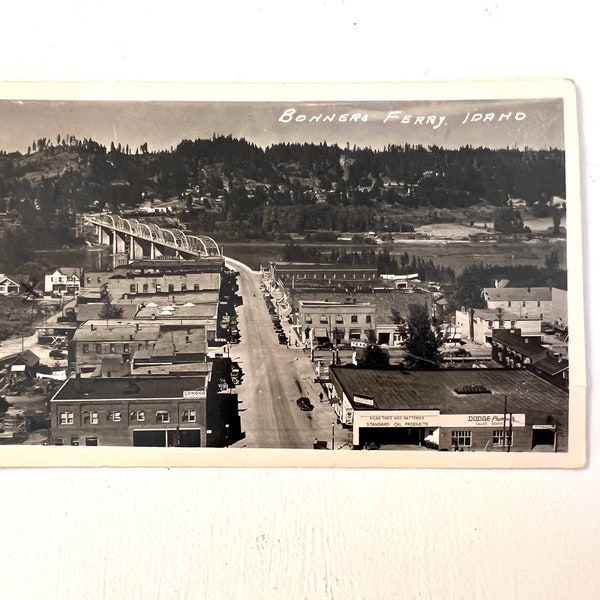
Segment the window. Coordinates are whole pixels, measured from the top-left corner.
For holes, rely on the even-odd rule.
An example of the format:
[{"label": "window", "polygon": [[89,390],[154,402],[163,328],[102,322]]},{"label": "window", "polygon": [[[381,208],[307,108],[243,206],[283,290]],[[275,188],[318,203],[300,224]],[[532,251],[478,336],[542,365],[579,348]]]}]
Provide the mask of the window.
[{"label": "window", "polygon": [[526,303],[525,299],[522,303],[522,306],[525,307],[526,307]]},{"label": "window", "polygon": [[511,307],[511,301],[508,301],[508,307]]},{"label": "window", "polygon": [[452,445],[456,447],[470,447],[471,445],[472,432],[464,430],[459,430],[455,431],[452,431]]},{"label": "window", "polygon": [[327,324],[328,322],[328,317],[324,314],[320,316],[320,323],[323,324]]},{"label": "window", "polygon": [[539,299],[537,302],[537,307],[541,307],[541,302]]},{"label": "window", "polygon": [[187,285],[184,283],[182,283],[181,286],[181,291],[183,292],[187,291]]},{"label": "window", "polygon": [[90,424],[98,424],[98,414],[96,411],[92,411],[89,413],[90,417]]},{"label": "window", "polygon": [[63,438],[55,438],[54,441],[54,445],[59,446],[63,446]]},{"label": "window", "polygon": [[145,412],[143,411],[133,411],[130,413],[130,417],[132,421],[142,422],[145,421]]},{"label": "window", "polygon": [[66,412],[61,412],[59,416],[60,420],[60,425],[70,425],[74,424],[74,414],[73,412],[65,411]]},{"label": "window", "polygon": [[85,445],[88,446],[98,446],[98,438],[96,437],[87,437],[85,440]]},{"label": "window", "polygon": [[158,282],[155,286],[156,292],[159,293],[161,292],[161,284],[158,284]]},{"label": "window", "polygon": [[338,324],[343,324],[343,316],[341,315],[336,315],[335,319],[335,323]]},{"label": "window", "polygon": [[91,283],[91,278],[92,277],[88,276],[86,278],[86,283],[89,283],[87,284]]},{"label": "window", "polygon": [[358,328],[351,328],[349,331],[349,339],[354,340],[360,340],[361,338],[361,330]]},{"label": "window", "polygon": [[170,421],[170,412],[165,410],[161,410],[156,412],[156,422],[159,423],[169,423]]},{"label": "window", "polygon": [[95,346],[95,350],[97,354],[101,354],[102,352],[102,345],[98,343]]},{"label": "window", "polygon": [[174,290],[174,284],[168,284],[168,292],[173,292]]},{"label": "window", "polygon": [[78,446],[80,445],[79,438],[71,438],[71,446]]},{"label": "window", "polygon": [[123,347],[123,352],[127,354],[130,353],[130,345],[127,343],[125,343]]},{"label": "window", "polygon": [[89,350],[89,343],[88,345],[87,343],[82,345],[82,352],[85,354],[87,354]]},{"label": "window", "polygon": [[182,422],[196,422],[196,410],[183,410],[182,415]]},{"label": "window", "polygon": [[129,289],[130,293],[135,294],[136,292],[136,287],[135,282],[134,284],[130,284],[130,285]]},{"label": "window", "polygon": [[366,323],[370,324],[371,322],[371,315],[366,315],[365,320],[366,318]]},{"label": "window", "polygon": [[194,288],[193,286],[194,291],[199,291],[200,287],[199,289],[199,284],[194,284]]},{"label": "window", "polygon": [[356,315],[352,315],[351,318],[351,323],[358,323],[358,316]]},{"label": "window", "polygon": [[306,315],[305,318],[305,322],[309,324],[312,324],[312,316],[310,315]]},{"label": "window", "polygon": [[501,430],[493,430],[493,446],[508,446],[512,445],[512,431],[506,430],[507,431]]},{"label": "window", "polygon": [[149,289],[149,287],[147,283],[144,283],[143,286],[143,291],[144,293],[148,293]]},{"label": "window", "polygon": [[109,411],[107,414],[107,420],[113,422],[120,422],[121,420],[121,412],[119,411]]},{"label": "window", "polygon": [[109,346],[109,351],[111,354],[116,352],[115,346],[116,345],[111,343]]}]

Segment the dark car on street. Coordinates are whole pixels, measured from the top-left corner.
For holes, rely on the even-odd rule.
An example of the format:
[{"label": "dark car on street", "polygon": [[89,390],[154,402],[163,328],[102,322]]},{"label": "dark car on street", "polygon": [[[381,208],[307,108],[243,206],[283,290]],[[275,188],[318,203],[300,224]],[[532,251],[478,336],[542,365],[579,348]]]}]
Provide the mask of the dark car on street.
[{"label": "dark car on street", "polygon": [[299,397],[296,402],[298,407],[303,411],[311,411],[314,409],[314,405],[310,402],[309,398],[305,397]]}]

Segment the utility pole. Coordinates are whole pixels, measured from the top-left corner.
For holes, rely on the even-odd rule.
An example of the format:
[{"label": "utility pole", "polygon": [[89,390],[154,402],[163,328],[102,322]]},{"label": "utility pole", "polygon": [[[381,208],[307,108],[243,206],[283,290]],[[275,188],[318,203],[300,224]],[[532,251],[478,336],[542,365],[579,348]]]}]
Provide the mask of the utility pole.
[{"label": "utility pole", "polygon": [[507,403],[507,397],[505,394],[504,404],[503,425],[502,447],[505,448],[506,444],[506,425]]},{"label": "utility pole", "polygon": [[509,432],[509,439],[507,452],[510,452],[511,447],[512,443],[512,421],[513,415],[511,411],[510,415]]},{"label": "utility pole", "polygon": [[332,450],[336,449],[334,447],[335,429],[335,424],[336,423],[332,422]]}]

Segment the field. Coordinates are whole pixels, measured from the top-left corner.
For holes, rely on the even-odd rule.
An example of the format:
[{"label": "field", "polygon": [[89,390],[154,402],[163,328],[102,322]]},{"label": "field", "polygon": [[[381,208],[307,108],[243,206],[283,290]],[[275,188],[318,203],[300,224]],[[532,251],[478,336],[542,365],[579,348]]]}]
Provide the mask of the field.
[{"label": "field", "polygon": [[[373,246],[348,243],[317,243],[297,242],[298,245],[314,247],[323,254],[328,254],[335,248],[343,248],[349,252],[367,249],[382,250],[387,249],[392,256],[398,256],[407,252],[410,256],[414,255],[425,260],[431,259],[435,264],[452,267],[458,276],[470,263],[477,263],[503,265],[526,264],[544,266],[545,256],[554,250],[558,250],[561,268],[566,266],[566,245],[564,239],[546,243],[534,241],[513,241],[500,243],[484,242],[436,241],[432,240],[422,241],[409,240],[401,243]],[[244,262],[254,269],[258,269],[260,264],[267,265],[269,261],[280,261],[282,254],[284,243],[225,243],[222,250],[225,255]]]}]

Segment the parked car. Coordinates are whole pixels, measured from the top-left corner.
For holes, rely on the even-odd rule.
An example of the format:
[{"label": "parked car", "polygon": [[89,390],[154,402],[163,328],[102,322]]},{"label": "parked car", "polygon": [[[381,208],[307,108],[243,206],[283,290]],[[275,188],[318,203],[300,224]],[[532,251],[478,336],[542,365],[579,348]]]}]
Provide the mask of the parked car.
[{"label": "parked car", "polygon": [[303,411],[311,411],[314,409],[314,405],[310,402],[309,398],[305,397],[299,397],[296,402],[298,407]]},{"label": "parked car", "polygon": [[471,352],[463,348],[458,348],[450,352],[450,356],[459,357],[464,357],[471,356]]},{"label": "parked car", "polygon": [[58,359],[62,359],[67,358],[67,352],[61,351],[63,350],[54,349],[49,352],[49,356],[52,358]]}]

